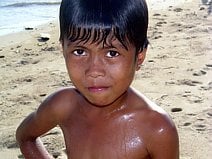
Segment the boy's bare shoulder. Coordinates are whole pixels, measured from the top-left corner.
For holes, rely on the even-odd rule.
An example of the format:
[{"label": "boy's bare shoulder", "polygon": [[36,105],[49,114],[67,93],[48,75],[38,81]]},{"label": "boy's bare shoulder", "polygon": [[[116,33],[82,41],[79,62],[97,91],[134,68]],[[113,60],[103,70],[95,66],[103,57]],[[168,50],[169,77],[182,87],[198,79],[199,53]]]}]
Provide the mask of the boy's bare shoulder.
[{"label": "boy's bare shoulder", "polygon": [[138,103],[135,110],[136,110],[138,118],[142,119],[140,120],[144,120],[147,121],[143,123],[148,123],[148,126],[152,127],[152,129],[160,129],[161,126],[165,126],[170,127],[175,126],[172,120],[166,111],[164,111],[161,107],[157,105],[152,101],[142,94],[135,90],[132,90],[135,91],[135,95],[136,93]]},{"label": "boy's bare shoulder", "polygon": [[46,98],[43,102],[38,109],[39,112],[39,110],[43,110],[47,111],[53,115],[59,119],[57,120],[64,120],[61,118],[65,118],[65,117],[70,115],[76,107],[76,105],[79,94],[76,90],[75,88],[64,88],[55,92]]},{"label": "boy's bare shoulder", "polygon": [[156,139],[163,140],[162,137],[167,137],[170,135],[171,135],[175,136],[177,133],[177,131],[174,123],[168,113],[166,112],[160,107],[153,103],[152,102],[150,106],[148,102],[146,108],[142,109],[140,113],[138,111],[138,118],[140,118],[141,119],[137,121],[142,121],[142,123],[145,123],[143,128],[150,131],[146,131],[147,133],[147,137],[152,139],[154,140]]},{"label": "boy's bare shoulder", "polygon": [[[178,153],[178,137],[177,130],[174,123],[166,111],[165,111],[160,107],[140,93],[137,93],[138,98],[141,102],[141,105],[136,107],[137,111],[136,110],[137,127],[144,140],[146,146],[150,153],[154,155],[161,153],[163,148],[169,150],[170,153]],[[161,149],[157,147],[160,145]]]}]

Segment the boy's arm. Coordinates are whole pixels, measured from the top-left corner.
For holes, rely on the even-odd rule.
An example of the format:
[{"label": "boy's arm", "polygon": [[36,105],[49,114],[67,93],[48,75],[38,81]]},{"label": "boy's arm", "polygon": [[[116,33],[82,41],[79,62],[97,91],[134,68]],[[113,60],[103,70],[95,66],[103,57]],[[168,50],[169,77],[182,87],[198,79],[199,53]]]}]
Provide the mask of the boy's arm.
[{"label": "boy's arm", "polygon": [[57,125],[61,119],[61,117],[65,116],[64,112],[67,112],[64,107],[61,106],[66,105],[68,104],[66,102],[65,104],[65,98],[61,98],[68,93],[61,93],[61,92],[53,95],[48,98],[39,106],[38,110],[31,114],[27,117],[25,119],[20,125],[17,129],[16,134],[17,141],[20,146],[21,151],[26,159],[48,159],[52,158],[49,154],[40,140],[39,137],[40,136],[48,131]]},{"label": "boy's arm", "polygon": [[16,137],[22,153],[26,159],[48,159],[52,158],[45,148],[43,144],[40,140],[39,136],[48,131],[49,129],[49,128],[45,126],[43,128],[43,124],[40,125],[39,123],[45,122],[47,121],[40,120],[38,116],[37,118],[37,112],[35,112],[31,114],[21,123],[16,132]]},{"label": "boy's arm", "polygon": [[174,124],[168,116],[169,115],[163,115],[162,118],[155,118],[155,125],[160,125],[160,127],[157,127],[153,133],[153,134],[151,137],[151,141],[149,146],[149,150],[150,154],[153,159],[179,159],[179,143],[178,134],[176,128]]}]

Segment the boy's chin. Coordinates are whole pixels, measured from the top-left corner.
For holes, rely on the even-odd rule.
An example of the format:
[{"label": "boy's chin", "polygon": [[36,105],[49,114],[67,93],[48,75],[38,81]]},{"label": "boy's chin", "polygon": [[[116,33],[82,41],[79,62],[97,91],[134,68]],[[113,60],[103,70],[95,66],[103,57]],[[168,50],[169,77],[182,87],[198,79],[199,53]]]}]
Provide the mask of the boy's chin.
[{"label": "boy's chin", "polygon": [[93,101],[87,99],[87,102],[92,106],[98,107],[100,108],[103,107],[101,108],[106,107],[107,107],[111,105],[113,102],[99,101],[95,101],[91,100]]}]

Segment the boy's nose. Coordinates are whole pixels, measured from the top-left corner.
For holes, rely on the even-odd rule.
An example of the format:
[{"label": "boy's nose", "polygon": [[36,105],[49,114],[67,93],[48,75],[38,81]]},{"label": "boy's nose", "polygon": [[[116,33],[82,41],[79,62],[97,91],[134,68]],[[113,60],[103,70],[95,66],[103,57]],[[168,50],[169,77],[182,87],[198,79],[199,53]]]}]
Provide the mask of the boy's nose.
[{"label": "boy's nose", "polygon": [[89,77],[95,78],[99,77],[103,77],[105,74],[105,66],[103,60],[102,61],[101,57],[95,56],[94,57],[90,57],[88,62],[88,66],[86,71],[86,75]]}]

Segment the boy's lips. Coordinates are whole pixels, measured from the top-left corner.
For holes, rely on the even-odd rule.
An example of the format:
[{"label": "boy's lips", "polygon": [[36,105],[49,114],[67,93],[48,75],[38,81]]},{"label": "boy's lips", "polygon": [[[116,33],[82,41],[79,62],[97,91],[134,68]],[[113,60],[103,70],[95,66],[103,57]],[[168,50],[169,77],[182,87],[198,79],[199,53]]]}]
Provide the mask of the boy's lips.
[{"label": "boy's lips", "polygon": [[92,87],[88,87],[88,89],[90,92],[94,92],[93,93],[106,91],[109,87],[107,86],[90,86]]}]

